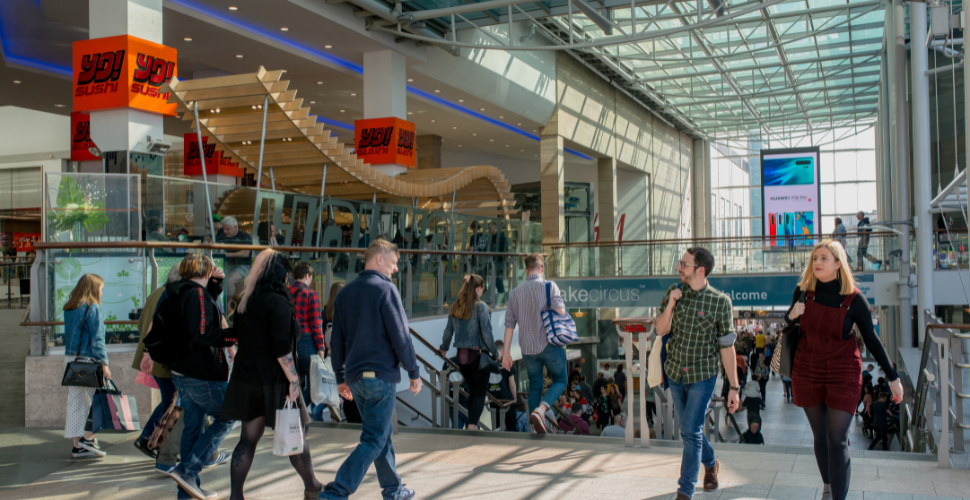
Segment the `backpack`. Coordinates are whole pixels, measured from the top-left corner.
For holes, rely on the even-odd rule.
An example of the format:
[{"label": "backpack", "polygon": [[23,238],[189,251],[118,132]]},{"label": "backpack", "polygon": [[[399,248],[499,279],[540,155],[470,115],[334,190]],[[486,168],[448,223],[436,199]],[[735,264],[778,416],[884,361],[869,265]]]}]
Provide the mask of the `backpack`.
[{"label": "backpack", "polygon": [[153,361],[164,364],[170,367],[175,365],[185,357],[192,341],[179,306],[181,294],[174,296],[170,295],[158,305],[154,314],[150,331],[144,340],[144,344]]}]

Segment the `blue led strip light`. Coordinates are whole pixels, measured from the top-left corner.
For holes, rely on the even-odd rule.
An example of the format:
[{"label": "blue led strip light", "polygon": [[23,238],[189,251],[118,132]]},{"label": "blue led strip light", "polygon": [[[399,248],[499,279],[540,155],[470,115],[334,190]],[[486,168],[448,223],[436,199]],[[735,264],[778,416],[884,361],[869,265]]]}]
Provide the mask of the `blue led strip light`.
[{"label": "blue led strip light", "polygon": [[347,124],[340,122],[324,118],[317,115],[309,115],[317,117],[317,122],[324,124],[325,127],[329,125],[335,127],[347,130],[353,132],[355,129],[353,125]]},{"label": "blue led strip light", "polygon": [[[226,16],[210,9],[185,0],[166,0],[170,3],[205,15],[227,24],[253,33],[295,50],[300,51],[359,74],[363,75],[363,67],[353,62],[293,41],[257,27]],[[499,121],[416,88],[408,85],[407,90],[414,95],[533,140],[539,141],[539,136],[524,130]],[[73,73],[71,68],[58,66],[40,61],[14,56],[9,53],[9,44],[4,34],[2,23],[0,20],[0,43],[7,61],[14,63],[71,77]],[[320,120],[327,124],[353,131],[353,126],[331,120]],[[564,151],[585,160],[591,160],[594,158],[565,147]]]}]

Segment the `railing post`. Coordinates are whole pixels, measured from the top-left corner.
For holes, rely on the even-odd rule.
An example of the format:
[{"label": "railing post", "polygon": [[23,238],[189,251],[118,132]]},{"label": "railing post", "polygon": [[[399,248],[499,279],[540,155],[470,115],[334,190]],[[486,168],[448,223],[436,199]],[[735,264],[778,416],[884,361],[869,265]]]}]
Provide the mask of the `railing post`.
[{"label": "railing post", "polygon": [[493,259],[489,256],[488,266],[489,274],[488,278],[489,298],[489,307],[494,309],[496,304],[496,274],[495,263]]},{"label": "railing post", "polygon": [[151,288],[150,292],[152,292],[158,288],[158,265],[154,253],[154,248],[148,248],[148,257],[151,269]]},{"label": "railing post", "polygon": [[409,254],[405,254],[406,267],[406,273],[405,284],[406,288],[405,293],[405,307],[407,318],[411,320],[413,312],[413,288],[412,283],[413,283],[411,259]]},{"label": "railing post", "polygon": [[512,256],[511,260],[512,264],[512,272],[511,285],[510,290],[515,289],[518,285],[517,262],[517,258]]},{"label": "railing post", "polygon": [[961,425],[965,423],[964,418],[964,404],[962,398],[959,396],[963,394],[963,371],[960,365],[963,359],[962,354],[962,342],[960,338],[955,337],[951,337],[950,342],[950,355],[949,359],[952,360],[950,365],[953,375],[954,411],[954,423],[952,427],[953,437],[953,451],[956,453],[965,453],[964,429]]},{"label": "railing post", "polygon": [[436,296],[436,313],[440,315],[444,314],[444,304],[445,282],[445,267],[440,255],[437,255]]},{"label": "railing post", "polygon": [[[640,342],[640,366],[638,372],[640,382],[639,385],[640,407],[640,427],[641,431],[640,446],[643,448],[650,448],[650,439],[648,421],[649,414],[647,412],[647,391],[651,389],[648,386],[647,377],[649,353],[651,347],[651,340],[656,331],[652,323],[648,331],[640,334],[639,338]],[[628,384],[632,386],[632,371],[628,377]]]},{"label": "railing post", "polygon": [[325,282],[325,287],[324,292],[327,296],[329,300],[330,289],[332,285],[333,278],[332,269],[329,258],[327,253],[322,253],[323,262]]},{"label": "railing post", "polygon": [[950,450],[950,408],[951,398],[949,388],[950,384],[949,363],[949,336],[948,332],[943,331],[943,341],[939,343],[939,356],[938,360],[939,372],[939,386],[941,407],[939,409],[941,413],[941,433],[940,440],[937,447],[938,453],[938,468],[950,468],[949,454]]},{"label": "railing post", "polygon": [[440,373],[439,380],[438,379],[439,387],[440,405],[438,408],[440,416],[441,428],[448,428],[448,407],[449,403],[447,398],[450,369],[446,367],[446,369]]},{"label": "railing post", "polygon": [[[625,429],[625,447],[634,447],[634,421],[633,417],[634,413],[632,386],[632,377],[626,387],[627,417]],[[625,353],[625,363],[627,371],[632,376],[632,356],[633,350],[632,333],[624,330],[620,325],[617,325],[617,330],[621,337]]]}]

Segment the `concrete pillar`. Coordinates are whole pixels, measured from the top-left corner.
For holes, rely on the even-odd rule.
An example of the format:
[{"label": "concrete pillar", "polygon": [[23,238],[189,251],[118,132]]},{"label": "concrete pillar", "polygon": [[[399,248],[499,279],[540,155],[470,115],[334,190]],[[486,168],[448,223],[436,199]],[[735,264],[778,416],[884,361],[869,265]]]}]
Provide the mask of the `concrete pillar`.
[{"label": "concrete pillar", "polygon": [[[916,225],[917,293],[917,323],[919,329],[916,336],[922,346],[926,326],[925,310],[934,308],[934,283],[933,279],[934,259],[933,241],[934,237],[932,216],[929,211],[929,203],[932,198],[932,177],[931,170],[929,81],[925,72],[928,68],[928,58],[927,49],[920,44],[911,46],[911,57],[913,130],[913,163],[915,219]],[[910,2],[910,24],[911,40],[925,40],[927,35],[926,3]]]},{"label": "concrete pillar", "polygon": [[565,234],[564,195],[564,150],[563,139],[558,133],[558,109],[553,114],[551,120],[540,132],[540,180],[542,239],[543,246],[564,242]]},{"label": "concrete pillar", "polygon": [[[94,39],[122,35],[130,35],[156,43],[162,44],[162,0],[89,0],[89,38]],[[91,112],[91,137],[101,150],[105,152],[132,150],[140,141],[145,141],[148,136],[161,139],[164,133],[163,115],[125,108]]]},{"label": "concrete pillar", "polygon": [[[407,94],[406,71],[406,61],[404,55],[391,50],[364,52],[364,119],[394,117],[407,121],[406,102]],[[388,175],[395,176],[406,171],[406,167],[394,164],[372,165],[373,168]]]},{"label": "concrete pillar", "polygon": [[[596,189],[599,235],[599,241],[604,242],[616,241],[617,203],[617,161],[613,158],[600,158],[597,162],[597,184]],[[617,272],[616,247],[604,246],[598,249],[599,254],[600,276],[614,276]]]},{"label": "concrete pillar", "polygon": [[417,137],[417,159],[416,163],[417,169],[424,169],[441,168],[441,148],[442,140],[441,136],[430,134]]},{"label": "concrete pillar", "polygon": [[710,200],[711,190],[711,166],[710,143],[702,139],[694,139],[692,151],[693,155],[691,178],[692,178],[691,206],[692,214],[692,235],[694,239],[710,238],[712,225]]}]

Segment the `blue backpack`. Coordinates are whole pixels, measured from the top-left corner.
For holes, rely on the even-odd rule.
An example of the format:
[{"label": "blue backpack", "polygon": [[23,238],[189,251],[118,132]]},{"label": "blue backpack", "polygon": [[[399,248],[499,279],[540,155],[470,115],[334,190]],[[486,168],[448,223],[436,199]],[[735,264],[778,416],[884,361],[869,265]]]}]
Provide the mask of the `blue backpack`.
[{"label": "blue backpack", "polygon": [[543,324],[547,337],[548,343],[557,346],[562,347],[579,341],[577,328],[573,319],[568,313],[564,315],[560,314],[552,308],[551,299],[551,282],[545,282],[546,300],[546,309],[541,312]]}]

